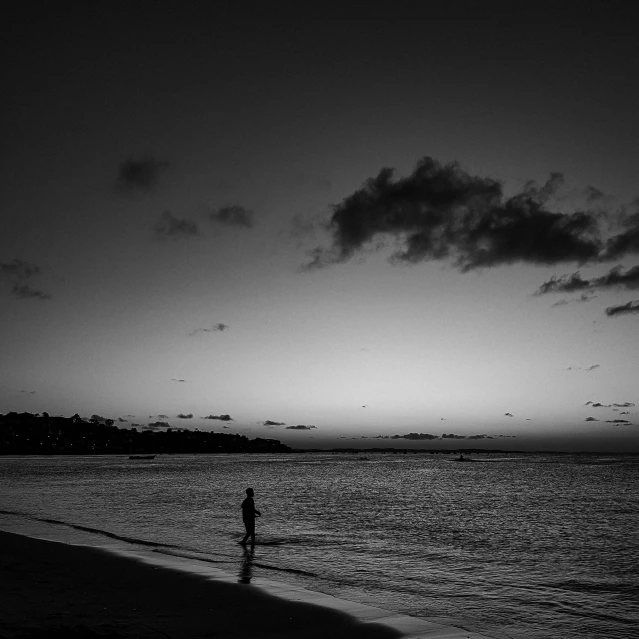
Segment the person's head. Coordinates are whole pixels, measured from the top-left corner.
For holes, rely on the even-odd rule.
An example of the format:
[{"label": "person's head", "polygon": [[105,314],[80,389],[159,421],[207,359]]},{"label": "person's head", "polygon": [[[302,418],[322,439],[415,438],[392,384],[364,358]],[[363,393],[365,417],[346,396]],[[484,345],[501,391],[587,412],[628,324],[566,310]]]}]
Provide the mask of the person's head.
[{"label": "person's head", "polygon": [[253,497],[254,493],[254,492],[253,488],[250,488],[250,487],[245,490],[247,491],[245,491],[248,497]]}]

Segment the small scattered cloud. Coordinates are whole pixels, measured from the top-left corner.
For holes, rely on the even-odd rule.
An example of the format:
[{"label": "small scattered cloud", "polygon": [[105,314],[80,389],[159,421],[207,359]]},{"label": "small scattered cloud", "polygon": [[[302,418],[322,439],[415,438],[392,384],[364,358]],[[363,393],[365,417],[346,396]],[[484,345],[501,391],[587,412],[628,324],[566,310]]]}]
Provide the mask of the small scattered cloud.
[{"label": "small scattered cloud", "polygon": [[596,422],[601,421],[596,418],[590,416],[585,419],[586,422]]},{"label": "small scattered cloud", "polygon": [[449,434],[442,434],[441,438],[444,439],[466,439],[466,435],[459,435],[451,433]]},{"label": "small scattered cloud", "polygon": [[32,395],[37,393],[35,392],[37,391],[33,390],[29,391],[27,390],[20,390],[19,393]]},{"label": "small scattered cloud", "polygon": [[219,208],[213,211],[209,214],[210,220],[221,225],[245,228],[252,228],[254,223],[253,220],[254,212],[239,205],[230,205]]},{"label": "small scattered cloud", "polygon": [[185,379],[171,378],[170,382],[171,381],[181,383],[185,383],[186,381]]},{"label": "small scattered cloud", "polygon": [[507,435],[501,434],[496,437],[501,438],[515,438],[518,436],[512,435]]},{"label": "small scattered cloud", "polygon": [[228,422],[229,421],[234,421],[232,417],[228,414],[214,415],[210,414],[210,415],[203,417],[200,419],[216,420]]},{"label": "small scattered cloud", "polygon": [[634,300],[622,305],[611,306],[606,308],[605,312],[607,316],[614,316],[624,314],[630,314],[639,313],[639,300]]},{"label": "small scattered cloud", "polygon": [[189,332],[189,335],[192,336],[202,333],[218,332],[222,332],[230,328],[229,325],[222,323],[218,323],[209,327],[205,327],[197,328]]},{"label": "small scattered cloud", "polygon": [[584,369],[588,372],[591,372],[596,370],[600,368],[601,366],[598,364],[594,364]]},{"label": "small scattered cloud", "polygon": [[171,427],[170,423],[163,421],[156,421],[147,424],[148,429],[149,428],[156,428],[154,429],[163,428],[169,428]]},{"label": "small scattered cloud", "polygon": [[585,368],[569,366],[566,370],[569,371],[583,370],[586,372],[591,372],[596,370],[602,367],[598,364],[594,364]]},{"label": "small scattered cloud", "polygon": [[165,169],[169,167],[169,163],[165,161],[160,161],[149,156],[146,156],[139,159],[129,159],[121,163],[118,170],[118,178],[117,183],[120,188],[126,191],[150,191],[156,186],[159,180],[160,173]]},{"label": "small scattered cloud", "polygon": [[128,423],[129,419],[128,421],[127,419],[120,417],[119,416],[117,421],[120,423]]},{"label": "small scattered cloud", "polygon": [[298,424],[299,425],[286,426],[286,429],[295,430],[310,430],[318,428],[314,425],[310,425]]},{"label": "small scattered cloud", "polygon": [[609,408],[613,405],[608,405],[597,402],[588,401],[585,405],[588,406],[588,405],[594,408]]},{"label": "small scattered cloud", "polygon": [[606,423],[619,424],[630,424],[631,422],[627,421],[629,420],[621,419],[615,419],[613,420],[606,420]]},{"label": "small scattered cloud", "polygon": [[164,414],[159,414],[158,417],[160,419],[168,419],[168,415]]},{"label": "small scattered cloud", "polygon": [[438,440],[439,436],[426,433],[419,433],[413,432],[408,434],[400,435],[394,435],[389,438],[392,439],[396,439],[419,440]]},{"label": "small scattered cloud", "polygon": [[10,285],[10,294],[17,299],[32,299],[47,300],[51,299],[51,295],[43,291],[32,286],[30,280],[40,274],[41,270],[39,266],[16,258],[10,262],[0,262],[0,279],[7,281]]},{"label": "small scattered cloud", "polygon": [[106,422],[107,418],[103,416],[97,414],[93,414],[90,418],[90,421],[102,422]]},{"label": "small scattered cloud", "polygon": [[182,219],[175,217],[170,211],[164,211],[154,226],[156,237],[161,238],[171,238],[175,239],[192,237],[198,235],[198,228],[196,223],[186,219]]},{"label": "small scattered cloud", "polygon": [[261,425],[273,427],[278,426],[282,426],[287,425],[283,422],[281,422],[270,420],[265,420]]},{"label": "small scattered cloud", "polygon": [[631,407],[635,407],[635,404],[631,402],[624,402],[622,403],[613,403],[612,405],[616,407],[623,408]]},{"label": "small scattered cloud", "polygon": [[191,413],[187,414],[179,413],[176,417],[180,419],[191,419],[193,418],[193,414]]},{"label": "small scattered cloud", "polygon": [[514,417],[512,413],[508,412],[507,412],[503,414],[505,415],[504,416],[510,417]]},{"label": "small scattered cloud", "polygon": [[495,437],[484,434],[480,434],[476,435],[472,435],[467,438],[471,440],[490,439],[495,439],[493,438]]},{"label": "small scattered cloud", "polygon": [[11,294],[18,299],[34,299],[47,300],[51,299],[51,295],[40,290],[34,288],[27,284],[14,284],[11,289]]},{"label": "small scattered cloud", "polygon": [[[605,275],[587,280],[582,278],[579,271],[559,277],[554,276],[540,286],[535,293],[535,295],[542,295],[551,293],[566,292],[571,292],[586,289],[602,289],[606,288],[639,289],[639,264],[633,267],[624,272],[622,267],[618,265],[614,267]],[[588,297],[583,301],[587,301],[591,297]]]}]

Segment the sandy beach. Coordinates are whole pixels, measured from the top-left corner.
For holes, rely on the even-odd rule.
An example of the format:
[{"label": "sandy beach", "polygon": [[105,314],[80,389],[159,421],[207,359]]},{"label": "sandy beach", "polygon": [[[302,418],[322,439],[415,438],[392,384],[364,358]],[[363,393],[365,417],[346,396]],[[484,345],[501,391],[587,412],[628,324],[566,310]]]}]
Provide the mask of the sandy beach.
[{"label": "sandy beach", "polygon": [[403,635],[397,631],[375,623],[364,623],[344,613],[315,605],[290,601],[270,595],[250,585],[218,582],[114,555],[104,550],[43,541],[0,531],[0,638],[59,637],[78,637],[206,638],[292,637],[324,638],[391,639]]}]

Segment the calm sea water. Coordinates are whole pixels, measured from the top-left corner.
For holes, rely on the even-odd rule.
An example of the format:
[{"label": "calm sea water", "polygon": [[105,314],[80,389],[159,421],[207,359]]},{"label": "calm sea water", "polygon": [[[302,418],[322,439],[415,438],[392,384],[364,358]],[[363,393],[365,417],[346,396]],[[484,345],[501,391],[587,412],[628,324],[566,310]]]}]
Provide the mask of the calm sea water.
[{"label": "calm sea water", "polygon": [[[151,542],[157,551],[203,559],[235,574],[250,569],[253,575],[302,585],[310,589],[428,619],[450,623],[500,639],[592,639],[639,637],[639,457],[475,455],[476,463],[454,463],[440,455],[394,455],[296,454],[285,456],[238,455],[218,456],[160,456],[151,461],[136,461],[123,457],[0,458],[0,528],[32,530],[37,523],[62,532],[86,527],[98,546],[105,533],[134,543]],[[244,533],[239,508],[246,486],[254,486],[256,506],[264,515],[257,523],[258,542],[249,567],[238,541]]]}]

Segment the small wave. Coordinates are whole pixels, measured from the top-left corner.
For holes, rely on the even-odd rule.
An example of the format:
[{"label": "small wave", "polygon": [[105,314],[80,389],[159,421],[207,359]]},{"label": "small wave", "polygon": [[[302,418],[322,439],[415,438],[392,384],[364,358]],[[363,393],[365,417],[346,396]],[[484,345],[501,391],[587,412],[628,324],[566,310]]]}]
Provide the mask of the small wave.
[{"label": "small wave", "polygon": [[0,510],[0,514],[19,516],[34,521],[68,527],[77,530],[114,539],[132,544],[160,548],[181,548],[177,545],[157,542],[121,535],[100,529],[81,525],[55,519],[38,517],[17,511],[12,511]]}]

